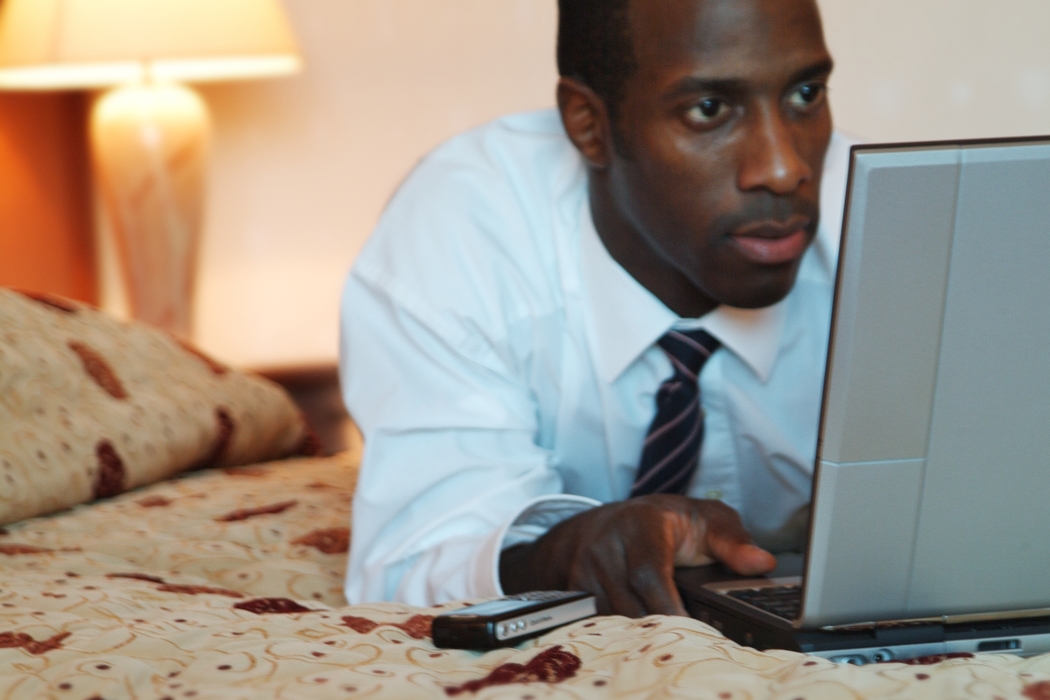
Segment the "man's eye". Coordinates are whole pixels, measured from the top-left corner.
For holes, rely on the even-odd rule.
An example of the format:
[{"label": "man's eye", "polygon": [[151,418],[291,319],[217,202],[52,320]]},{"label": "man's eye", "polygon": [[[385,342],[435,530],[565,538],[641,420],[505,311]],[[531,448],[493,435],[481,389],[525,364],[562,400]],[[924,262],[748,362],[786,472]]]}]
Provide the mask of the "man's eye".
[{"label": "man's eye", "polygon": [[688,119],[693,122],[699,124],[706,124],[716,120],[723,115],[728,109],[728,105],[724,100],[717,98],[707,98],[702,100],[688,109],[687,114]]},{"label": "man's eye", "polygon": [[803,109],[807,108],[820,102],[824,96],[827,88],[822,84],[818,83],[810,83],[800,87],[790,96],[789,100],[792,106]]}]

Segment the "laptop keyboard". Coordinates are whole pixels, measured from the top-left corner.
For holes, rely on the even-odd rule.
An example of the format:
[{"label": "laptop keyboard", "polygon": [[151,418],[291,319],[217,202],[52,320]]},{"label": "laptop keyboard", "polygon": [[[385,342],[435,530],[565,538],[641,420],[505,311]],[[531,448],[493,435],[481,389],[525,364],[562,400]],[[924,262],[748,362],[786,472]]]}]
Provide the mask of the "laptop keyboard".
[{"label": "laptop keyboard", "polygon": [[792,620],[797,618],[801,609],[802,597],[802,589],[800,585],[789,585],[787,586],[774,586],[755,589],[736,589],[725,591],[727,595],[785,619]]}]

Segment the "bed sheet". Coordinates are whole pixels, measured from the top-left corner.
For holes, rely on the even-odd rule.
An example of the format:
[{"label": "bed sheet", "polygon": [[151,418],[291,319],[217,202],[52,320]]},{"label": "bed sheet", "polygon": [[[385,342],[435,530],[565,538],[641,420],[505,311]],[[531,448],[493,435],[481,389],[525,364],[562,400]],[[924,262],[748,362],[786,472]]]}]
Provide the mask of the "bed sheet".
[{"label": "bed sheet", "polygon": [[105,501],[6,527],[0,538],[0,698],[79,700],[135,698],[492,698],[708,698],[712,700],[941,697],[1050,699],[1050,657],[987,656],[919,665],[843,666],[789,652],[759,652],[736,645],[696,620],[657,616],[636,620],[607,616],[583,621],[512,648],[483,654],[434,648],[428,635],[432,616],[461,603],[426,609],[394,604],[346,605],[342,592],[356,454],[195,473]]}]

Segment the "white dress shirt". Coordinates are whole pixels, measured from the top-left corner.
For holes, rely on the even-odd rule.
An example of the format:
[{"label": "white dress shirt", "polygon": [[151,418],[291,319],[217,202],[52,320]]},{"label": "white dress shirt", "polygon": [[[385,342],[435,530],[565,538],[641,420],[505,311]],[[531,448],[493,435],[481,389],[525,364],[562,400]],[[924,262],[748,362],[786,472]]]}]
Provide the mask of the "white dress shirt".
[{"label": "white dress shirt", "polygon": [[699,469],[688,494],[719,499],[738,510],[757,542],[776,548],[797,544],[810,494],[849,146],[837,133],[827,154],[822,194],[822,222],[791,293],[777,305],[756,311],[721,307],[699,319],[681,320],[610,257],[596,233],[588,206],[586,168],[566,136],[555,110],[508,116],[454,138],[426,156],[394,196],[348,278],[342,300],[341,377],[346,404],[365,436],[364,460],[355,495],[346,594],[351,603],[392,599],[422,606],[448,600],[502,595],[497,564],[502,548],[536,538],[560,520],[601,503],[622,500],[628,495],[655,410],[655,392],[673,369],[656,342],[668,329],[703,327],[723,343],[700,374],[706,422]]}]

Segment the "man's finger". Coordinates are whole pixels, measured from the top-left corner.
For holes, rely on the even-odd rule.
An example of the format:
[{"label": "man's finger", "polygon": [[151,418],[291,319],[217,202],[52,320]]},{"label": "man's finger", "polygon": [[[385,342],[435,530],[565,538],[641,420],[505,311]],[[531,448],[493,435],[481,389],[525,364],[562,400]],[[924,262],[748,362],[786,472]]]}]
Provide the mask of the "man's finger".
[{"label": "man's finger", "polygon": [[595,595],[598,615],[621,615],[629,617],[639,617],[645,615],[642,603],[626,588],[627,568],[620,552],[616,557],[607,551],[607,558],[599,557],[585,563],[577,563],[571,572],[568,582],[570,589],[586,591]]},{"label": "man's finger", "polygon": [[647,614],[677,615],[686,616],[687,614],[673,579],[673,567],[663,572],[650,566],[644,565],[633,570],[630,577],[631,587],[635,594],[641,601]]},{"label": "man's finger", "polygon": [[644,617],[647,613],[646,607],[641,599],[622,581],[608,581],[607,591],[613,610],[613,614],[621,615],[632,618]]},{"label": "man's finger", "polygon": [[571,571],[567,581],[567,590],[582,591],[590,593],[595,596],[595,602],[598,615],[605,615],[614,614],[614,607],[604,587],[591,570],[577,567]]},{"label": "man's finger", "polygon": [[737,574],[746,575],[760,575],[772,571],[776,565],[776,559],[772,554],[752,543],[745,530],[731,527],[723,529],[713,527],[708,530],[706,539],[708,550],[713,558],[720,561]]},{"label": "man's finger", "polygon": [[620,541],[616,558],[610,557],[593,562],[593,574],[606,593],[612,606],[614,614],[622,615],[633,618],[643,617],[647,612],[642,600],[635,595],[630,586],[633,564],[629,546]]},{"label": "man's finger", "polygon": [[643,603],[626,588],[623,581],[594,571],[593,574],[580,579],[571,587],[575,590],[583,590],[593,593],[596,597],[596,606],[599,615],[621,615],[633,618],[641,617],[646,614]]},{"label": "man's finger", "polygon": [[725,545],[712,543],[716,558],[737,574],[748,576],[766,574],[773,570],[777,563],[776,558],[769,552],[753,544],[742,544],[738,542],[726,542]]},{"label": "man's finger", "polygon": [[743,575],[757,575],[767,573],[775,568],[776,560],[773,555],[754,544],[736,512],[728,507],[720,507],[710,504],[706,518],[705,542],[707,551],[713,558],[723,563],[736,573]]}]

